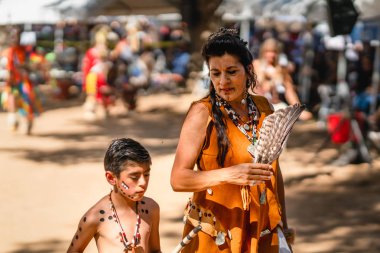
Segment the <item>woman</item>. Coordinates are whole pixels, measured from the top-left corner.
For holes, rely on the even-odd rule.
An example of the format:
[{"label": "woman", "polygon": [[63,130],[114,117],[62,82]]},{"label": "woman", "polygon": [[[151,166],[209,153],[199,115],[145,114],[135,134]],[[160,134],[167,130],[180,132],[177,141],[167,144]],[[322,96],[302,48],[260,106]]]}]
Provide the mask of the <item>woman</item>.
[{"label": "woman", "polygon": [[[286,57],[280,57],[280,48],[277,40],[270,38],[265,40],[260,49],[259,58],[253,61],[253,65],[257,75],[257,79],[258,83],[254,90],[255,93],[266,97],[273,105],[275,110],[286,107],[288,104],[292,105],[300,102],[287,67],[287,61]],[[303,111],[300,117],[301,120],[307,120],[312,118],[312,114],[307,111]]]},{"label": "woman", "polygon": [[[208,96],[192,104],[183,125],[171,174],[171,183],[174,190],[179,191],[194,192],[193,198],[189,202],[185,212],[186,222],[184,230],[184,235],[188,234],[194,227],[200,224],[203,228],[198,234],[181,252],[279,252],[277,227],[287,228],[286,214],[284,200],[284,188],[280,169],[276,160],[272,165],[262,164],[254,164],[252,155],[246,150],[257,140],[257,132],[263,120],[272,110],[267,100],[261,96],[252,96],[248,94],[248,89],[252,89],[255,85],[255,76],[252,66],[252,55],[246,47],[246,43],[238,37],[234,31],[222,28],[217,32],[211,35],[203,48],[202,53],[210,72],[210,92]],[[197,167],[193,170],[196,163]],[[248,188],[249,192],[244,191]]]}]

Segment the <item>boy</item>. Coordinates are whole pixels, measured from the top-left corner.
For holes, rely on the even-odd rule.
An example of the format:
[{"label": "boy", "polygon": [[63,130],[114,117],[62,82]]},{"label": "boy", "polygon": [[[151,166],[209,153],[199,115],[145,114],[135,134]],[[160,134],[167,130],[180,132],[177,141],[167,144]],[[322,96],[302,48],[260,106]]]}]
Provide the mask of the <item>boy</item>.
[{"label": "boy", "polygon": [[105,154],[104,165],[106,171],[105,175],[108,182],[113,188],[110,193],[104,197],[86,212],[79,222],[78,228],[67,252],[83,252],[86,247],[93,237],[95,238],[98,252],[114,253],[123,252],[161,252],[160,248],[159,229],[159,206],[152,198],[143,197],[148,185],[151,162],[150,156],[147,150],[139,143],[129,138],[114,139]]}]

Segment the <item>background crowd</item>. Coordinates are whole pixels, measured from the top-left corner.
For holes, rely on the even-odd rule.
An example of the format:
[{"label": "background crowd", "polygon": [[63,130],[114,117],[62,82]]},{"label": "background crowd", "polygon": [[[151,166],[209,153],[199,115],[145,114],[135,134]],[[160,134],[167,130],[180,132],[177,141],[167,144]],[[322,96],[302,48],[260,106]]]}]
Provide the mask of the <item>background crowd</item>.
[{"label": "background crowd", "polygon": [[[47,99],[54,98],[59,107],[59,99],[83,98],[84,118],[90,120],[109,117],[109,109],[118,101],[122,102],[129,113],[136,108],[139,94],[163,91],[170,92],[181,90],[204,94],[208,89],[208,76],[207,69],[196,69],[193,59],[187,24],[178,20],[162,21],[146,16],[134,16],[130,18],[111,18],[89,23],[85,23],[70,19],[55,24],[35,25],[2,26],[0,32],[0,87],[2,94],[2,109],[12,113],[8,123],[14,131],[17,127],[15,112],[24,104],[20,102],[11,106],[6,87],[16,67],[11,65],[12,40],[9,35],[16,29],[20,31],[20,44],[23,48],[28,81],[33,87],[33,99],[19,88],[21,101],[36,100],[43,104]],[[378,146],[378,138],[379,122],[377,108],[379,97],[373,86],[376,46],[372,44],[373,38],[364,35],[364,30],[354,30],[351,35],[331,37],[326,25],[295,21],[258,20],[253,22],[249,34],[249,49],[255,57],[254,64],[259,84],[255,92],[264,95],[277,107],[300,102],[306,104],[308,110],[301,115],[302,120],[316,119],[322,127],[331,127],[332,118],[340,120],[341,116],[335,114],[347,110],[359,120],[364,137],[370,136],[370,142]],[[39,105],[29,112],[29,121],[44,110]],[[342,68],[339,64],[339,58],[343,53],[345,61],[343,78],[338,76]],[[225,26],[239,28],[239,24],[226,22]],[[31,133],[32,123],[27,123],[27,133]],[[350,136],[342,136],[343,140],[338,142],[346,142]],[[200,38],[206,38],[209,32],[205,31]],[[51,90],[48,94],[40,90]]]}]

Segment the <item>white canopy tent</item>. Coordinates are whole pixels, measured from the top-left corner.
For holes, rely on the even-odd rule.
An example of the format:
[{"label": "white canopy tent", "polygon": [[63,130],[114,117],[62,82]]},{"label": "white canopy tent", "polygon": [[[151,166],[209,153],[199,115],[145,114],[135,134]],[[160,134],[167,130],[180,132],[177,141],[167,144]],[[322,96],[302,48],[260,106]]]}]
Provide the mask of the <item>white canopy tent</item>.
[{"label": "white canopy tent", "polygon": [[[311,21],[327,21],[327,0],[265,0],[267,1],[259,0],[224,0],[222,8],[226,15],[231,15],[238,16],[244,9],[249,8],[251,9],[252,19],[256,19],[262,17],[268,17],[275,18],[278,16],[303,16]],[[353,0],[354,5],[355,5],[360,13],[360,19],[364,20],[376,18],[380,18],[380,0]]]},{"label": "white canopy tent", "polygon": [[[156,15],[164,13],[178,13],[178,9],[174,7],[173,3],[178,3],[177,0],[106,0],[108,1],[100,0],[0,0],[0,25],[9,24],[34,23],[54,23],[62,19],[69,17],[74,17],[78,19],[82,19],[89,16],[104,15]],[[259,0],[225,0],[223,4],[227,7],[224,10],[226,14],[231,13],[235,15],[242,13],[242,10],[251,9],[252,18],[283,15],[292,16],[304,15],[306,17],[311,16],[314,20],[316,16],[320,21],[326,17],[326,0],[269,0],[265,1]],[[355,5],[357,6],[360,12],[360,19],[371,19],[380,17],[380,4],[378,0],[354,0]]]},{"label": "white canopy tent", "polygon": [[0,25],[4,25],[11,24],[9,25],[18,24],[53,24],[60,20],[61,18],[60,12],[46,6],[48,4],[53,0],[0,0]]},{"label": "white canopy tent", "polygon": [[101,15],[156,15],[170,13],[179,13],[178,9],[169,0],[89,0],[0,0],[0,25],[13,24],[52,24],[64,19],[73,18],[80,20]]},{"label": "white canopy tent", "polygon": [[179,11],[172,2],[176,2],[173,0],[111,0],[103,1],[105,0],[50,0],[51,2],[50,7],[58,9],[66,16],[80,18],[96,17],[100,15],[105,16],[139,15],[155,15],[171,13],[178,13]]}]

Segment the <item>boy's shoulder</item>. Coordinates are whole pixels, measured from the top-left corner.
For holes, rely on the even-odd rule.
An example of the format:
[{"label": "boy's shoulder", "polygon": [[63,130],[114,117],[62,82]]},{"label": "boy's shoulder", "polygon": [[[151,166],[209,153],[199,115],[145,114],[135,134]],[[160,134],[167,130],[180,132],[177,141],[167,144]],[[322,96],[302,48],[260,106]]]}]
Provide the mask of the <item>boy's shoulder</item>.
[{"label": "boy's shoulder", "polygon": [[157,202],[153,199],[149,197],[145,196],[144,196],[142,200],[138,201],[142,204],[144,204],[148,205],[153,208],[159,208],[159,206]]},{"label": "boy's shoulder", "polygon": [[149,197],[144,196],[142,200],[139,201],[139,205],[141,205],[141,208],[145,208],[144,207],[150,210],[151,210],[151,212],[155,213],[159,212],[159,205],[156,201]]},{"label": "boy's shoulder", "polygon": [[100,200],[87,210],[87,211],[83,216],[81,222],[86,223],[91,226],[96,226],[107,219],[108,216],[112,215],[112,213],[110,210],[110,206],[109,195],[107,195],[100,199]]}]

